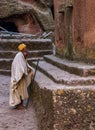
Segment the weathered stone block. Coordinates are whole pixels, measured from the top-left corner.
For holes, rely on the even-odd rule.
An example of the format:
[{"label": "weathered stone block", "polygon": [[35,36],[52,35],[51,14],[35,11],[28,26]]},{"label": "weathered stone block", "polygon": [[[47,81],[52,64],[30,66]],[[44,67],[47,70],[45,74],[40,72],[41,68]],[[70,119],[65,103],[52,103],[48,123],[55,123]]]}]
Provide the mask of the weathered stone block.
[{"label": "weathered stone block", "polygon": [[50,89],[50,84],[48,89],[48,86],[47,88],[39,86],[39,84],[35,84],[35,85],[33,88],[32,96],[32,100],[37,112],[39,125],[41,130],[90,130],[95,129],[95,87],[93,86],[88,86],[90,87],[84,86],[86,87],[79,86],[73,87],[63,86],[63,88],[60,87],[58,90],[55,85],[55,89]]},{"label": "weathered stone block", "polygon": [[54,130],[83,130],[83,129],[87,130],[91,130],[91,126],[94,130],[95,128],[95,90],[92,89],[94,88],[86,88],[82,89],[81,87],[77,88],[78,87],[74,88],[75,87],[69,88],[68,87],[65,89],[60,89],[53,92],[54,110],[54,118],[55,116],[54,125]]},{"label": "weathered stone block", "polygon": [[32,95],[31,93],[32,97],[32,101],[35,108],[36,113],[38,118],[39,129],[42,130],[53,130],[53,123],[54,119],[53,115],[54,117],[53,112],[53,104],[52,95],[52,91],[49,91],[51,90],[44,88],[46,89],[42,89],[38,86],[39,85],[35,83],[34,87],[32,89]]}]

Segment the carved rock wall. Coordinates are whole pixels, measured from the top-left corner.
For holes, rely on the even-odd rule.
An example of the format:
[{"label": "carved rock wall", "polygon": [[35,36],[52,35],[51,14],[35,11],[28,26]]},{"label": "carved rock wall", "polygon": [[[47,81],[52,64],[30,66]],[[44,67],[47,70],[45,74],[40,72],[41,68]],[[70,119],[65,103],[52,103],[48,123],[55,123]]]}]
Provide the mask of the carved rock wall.
[{"label": "carved rock wall", "polygon": [[27,1],[25,0],[1,0],[0,3],[0,23],[3,23],[0,26],[4,23],[2,21],[6,22],[7,25],[7,22],[13,22],[16,26],[18,30],[18,32],[29,33],[30,33],[34,34],[42,31],[46,31],[53,30],[54,26],[53,19],[53,17],[50,7],[46,6],[40,2],[39,2],[35,0],[30,0],[32,1],[28,0]]},{"label": "carved rock wall", "polygon": [[[87,62],[95,63],[95,25],[95,2],[94,0],[88,1],[90,0],[54,0],[55,14],[55,41],[57,42],[55,42],[57,50],[57,54],[61,56],[61,57],[65,57],[70,59],[81,60]],[[61,7],[63,8],[60,8]]]}]

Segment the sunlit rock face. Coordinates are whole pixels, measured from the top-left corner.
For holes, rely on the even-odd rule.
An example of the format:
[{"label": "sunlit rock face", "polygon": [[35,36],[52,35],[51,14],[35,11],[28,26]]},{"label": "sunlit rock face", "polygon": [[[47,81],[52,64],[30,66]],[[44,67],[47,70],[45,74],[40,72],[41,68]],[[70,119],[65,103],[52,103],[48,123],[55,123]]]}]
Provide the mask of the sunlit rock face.
[{"label": "sunlit rock face", "polygon": [[[1,26],[6,29],[10,31],[14,31],[24,33],[29,33],[34,34],[45,31],[53,31],[53,25],[54,27],[53,20],[53,15],[51,10],[52,2],[49,3],[47,0],[46,4],[47,2],[49,6],[45,6],[47,5],[43,3],[45,1],[29,0],[1,0],[0,3],[0,26]],[[14,23],[14,27],[13,25]],[[15,28],[17,29],[14,29]]]}]

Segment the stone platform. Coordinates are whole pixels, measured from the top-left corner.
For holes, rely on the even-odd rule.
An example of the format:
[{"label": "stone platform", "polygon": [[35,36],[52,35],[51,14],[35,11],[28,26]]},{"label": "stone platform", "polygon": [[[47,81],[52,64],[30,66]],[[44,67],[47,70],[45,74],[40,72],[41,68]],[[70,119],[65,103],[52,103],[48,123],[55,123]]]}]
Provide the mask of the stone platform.
[{"label": "stone platform", "polygon": [[[94,72],[95,68],[94,65],[89,65],[82,63],[78,63],[70,61],[65,61],[52,55],[48,56],[45,56],[45,57],[44,61],[40,61],[38,70],[36,74],[35,83],[32,90],[32,100],[35,107],[36,111],[39,121],[39,126],[40,130],[94,130],[95,128],[95,79]],[[83,75],[79,75],[81,74],[75,72],[74,74],[69,71],[71,66],[74,72],[74,70],[78,70],[79,69],[83,72],[86,70],[86,75],[83,74],[85,73],[81,73]],[[67,65],[68,69],[65,70],[63,66],[65,65],[63,64]],[[61,69],[57,66],[56,65],[57,62],[61,67]],[[34,61],[32,64],[34,67],[36,64]],[[93,73],[89,73],[93,68]],[[48,60],[45,59],[48,58]]]}]

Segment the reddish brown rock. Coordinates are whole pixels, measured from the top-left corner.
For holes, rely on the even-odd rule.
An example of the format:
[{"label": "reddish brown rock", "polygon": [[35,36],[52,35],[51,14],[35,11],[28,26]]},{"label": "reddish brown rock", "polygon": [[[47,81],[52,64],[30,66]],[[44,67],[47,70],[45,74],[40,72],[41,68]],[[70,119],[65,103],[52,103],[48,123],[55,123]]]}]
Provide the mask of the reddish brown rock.
[{"label": "reddish brown rock", "polygon": [[90,0],[65,0],[57,1],[59,0],[54,0],[55,14],[55,39],[56,37],[55,43],[57,48],[57,52],[59,55],[67,57],[73,59],[81,60],[89,62],[94,62],[95,58],[95,29],[94,31],[95,23],[95,2],[94,0],[88,1]]}]

